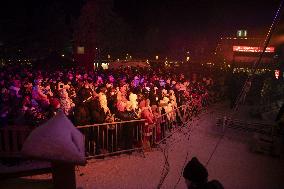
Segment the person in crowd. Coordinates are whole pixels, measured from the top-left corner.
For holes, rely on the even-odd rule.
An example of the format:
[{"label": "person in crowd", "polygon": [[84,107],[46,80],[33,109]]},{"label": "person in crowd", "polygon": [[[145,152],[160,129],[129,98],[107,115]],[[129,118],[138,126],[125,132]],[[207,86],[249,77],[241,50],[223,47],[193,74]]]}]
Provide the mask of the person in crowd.
[{"label": "person in crowd", "polygon": [[55,98],[51,98],[50,100],[50,104],[48,112],[48,118],[51,118],[56,115],[58,111],[59,111],[61,107],[59,99]]},{"label": "person in crowd", "polygon": [[0,127],[3,127],[8,125],[8,115],[10,111],[9,105],[8,103],[4,101],[0,106]]},{"label": "person in crowd", "polygon": [[32,98],[37,101],[40,105],[40,106],[45,107],[49,105],[49,100],[47,95],[45,94],[44,93],[43,88],[41,84],[42,84],[42,79],[40,78],[38,78],[34,80],[34,84],[32,90]]},{"label": "person in crowd", "polygon": [[161,124],[160,126],[161,118],[161,114],[159,110],[157,105],[153,105],[152,107],[151,105],[151,109],[153,116],[153,122],[156,123],[155,128],[154,126],[154,130],[156,138],[155,140],[156,140],[155,142],[159,141],[161,138]]},{"label": "person in crowd", "polygon": [[152,136],[153,131],[154,118],[151,107],[150,106],[150,100],[148,99],[144,99],[139,103],[139,107],[141,110],[141,118],[146,120],[146,124],[144,125],[143,132],[143,140],[144,144],[143,145],[144,149],[149,149],[150,147],[150,140]]},{"label": "person in crowd", "polygon": [[[25,122],[31,124],[31,120],[37,120],[35,123],[41,122],[55,114],[58,109],[62,109],[65,114],[77,125],[104,123],[109,112],[115,119],[126,120],[141,118],[142,112],[138,105],[142,99],[149,99],[151,107],[157,107],[158,112],[167,113],[176,108],[189,101],[193,101],[198,104],[199,109],[203,106],[207,105],[208,99],[208,87],[214,84],[212,77],[206,77],[205,85],[201,88],[198,79],[197,74],[194,74],[190,82],[184,75],[179,76],[172,70],[168,70],[164,68],[155,69],[131,68],[122,68],[115,71],[111,70],[103,71],[104,70],[88,71],[83,68],[75,67],[68,69],[55,69],[51,71],[38,68],[33,69],[25,67],[21,69],[17,66],[10,65],[1,70],[0,77],[0,110],[3,123],[11,123],[24,112]],[[101,105],[100,100],[108,103],[104,106]],[[175,116],[169,116],[169,119],[174,119]],[[20,106],[13,106],[13,104],[20,104]],[[100,90],[104,88],[104,93]]]},{"label": "person in crowd", "polygon": [[176,109],[177,107],[176,97],[174,91],[175,90],[169,90],[169,98],[170,102],[172,105],[173,109]]},{"label": "person in crowd", "polygon": [[156,107],[159,103],[159,100],[158,87],[153,87],[153,85],[150,89],[149,96],[151,106],[156,105]]},{"label": "person in crowd", "polygon": [[71,87],[68,85],[63,84],[65,83],[60,83],[58,84],[59,96],[60,106],[64,113],[68,116],[71,114],[72,110],[75,106],[75,105],[72,100],[69,96],[67,90]]},{"label": "person in crowd", "polygon": [[16,98],[21,98],[22,96],[19,92],[21,88],[21,84],[20,80],[16,79],[14,79],[12,83],[12,84],[9,89],[10,89],[12,93],[15,93]]}]

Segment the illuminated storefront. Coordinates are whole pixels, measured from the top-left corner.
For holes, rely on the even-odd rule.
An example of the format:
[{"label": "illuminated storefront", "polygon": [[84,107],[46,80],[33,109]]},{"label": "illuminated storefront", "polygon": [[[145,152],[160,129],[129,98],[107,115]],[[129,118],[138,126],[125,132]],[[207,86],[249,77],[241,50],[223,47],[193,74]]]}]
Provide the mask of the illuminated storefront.
[{"label": "illuminated storefront", "polygon": [[[236,37],[222,37],[216,49],[215,55],[219,58],[217,64],[224,66],[229,66],[236,68],[245,68],[241,70],[246,70],[253,67],[253,66],[259,59],[260,55],[263,51],[263,46],[264,38],[257,38],[247,37],[247,30],[239,30]],[[276,50],[274,46],[268,46],[265,51],[259,65],[259,68],[265,70],[263,71],[269,70],[273,70],[275,66],[274,55]]]}]

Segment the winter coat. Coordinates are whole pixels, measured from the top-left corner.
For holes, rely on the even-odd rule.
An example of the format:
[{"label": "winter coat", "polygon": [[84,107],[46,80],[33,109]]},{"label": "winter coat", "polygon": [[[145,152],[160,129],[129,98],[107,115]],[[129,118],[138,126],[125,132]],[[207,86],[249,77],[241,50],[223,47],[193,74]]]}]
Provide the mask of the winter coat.
[{"label": "winter coat", "polygon": [[153,124],[154,122],[153,118],[154,120],[154,118],[152,113],[148,107],[144,107],[143,109],[142,107],[141,117],[142,119],[146,119],[146,120],[149,124]]},{"label": "winter coat", "polygon": [[77,126],[81,125],[79,126],[90,124],[91,118],[90,112],[89,111],[85,104],[80,104],[82,105],[79,105],[75,107],[74,116],[74,121],[76,126]]},{"label": "winter coat", "polygon": [[91,119],[91,123],[105,123],[106,115],[103,109],[100,107],[99,102],[96,98],[95,100],[90,101],[88,104],[88,108],[90,113]]}]

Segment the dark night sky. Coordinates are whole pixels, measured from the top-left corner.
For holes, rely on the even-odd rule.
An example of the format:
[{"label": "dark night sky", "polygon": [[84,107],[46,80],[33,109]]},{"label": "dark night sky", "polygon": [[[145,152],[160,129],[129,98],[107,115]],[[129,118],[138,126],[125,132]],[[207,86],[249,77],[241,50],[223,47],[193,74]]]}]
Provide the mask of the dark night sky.
[{"label": "dark night sky", "polygon": [[[196,39],[207,39],[213,43],[222,35],[235,34],[237,29],[248,29],[248,34],[253,33],[253,31],[261,29],[266,31],[271,22],[281,0],[226,0],[164,0],[114,0],[114,11],[124,19],[131,27],[139,40],[143,40],[146,32],[150,29],[158,30],[163,40],[183,40],[190,41]],[[0,7],[0,21],[3,39],[7,35],[19,32],[13,25],[21,23],[21,25],[31,24],[35,27],[44,23],[43,17],[49,17],[45,14],[45,10],[54,0],[46,0],[42,1],[30,0],[10,0]],[[62,10],[67,14],[78,16],[82,4],[85,0],[57,0],[62,2]],[[30,19],[33,22],[27,23]]]},{"label": "dark night sky", "polygon": [[232,0],[228,1],[220,0],[198,0],[193,1],[189,0],[143,0],[145,1],[137,0],[118,0],[117,3],[118,10],[123,13],[124,17],[133,25],[143,30],[149,24],[155,25],[161,28],[166,28],[172,31],[183,31],[195,34],[198,32],[227,32],[233,30],[234,34],[236,29],[243,28],[251,28],[266,27],[270,25],[274,14],[279,4],[280,0],[266,0],[262,1],[254,0]]}]

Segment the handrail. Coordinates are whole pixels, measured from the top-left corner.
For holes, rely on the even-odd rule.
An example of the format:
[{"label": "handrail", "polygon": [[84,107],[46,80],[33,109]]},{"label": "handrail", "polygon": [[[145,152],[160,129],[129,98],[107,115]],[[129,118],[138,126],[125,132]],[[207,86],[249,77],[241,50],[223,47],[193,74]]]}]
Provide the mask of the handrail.
[{"label": "handrail", "polygon": [[[191,117],[185,112],[192,111],[191,104],[187,103],[157,117],[157,121],[149,126],[146,119],[142,119],[123,121],[119,121],[108,123],[81,125],[75,127],[80,130],[84,136],[86,155],[89,158],[95,158],[101,156],[106,156],[112,154],[112,155],[126,152],[139,151],[143,152],[148,149],[148,143],[150,148],[165,140],[175,132],[175,130],[179,128],[179,124],[186,124],[189,117]],[[5,147],[0,149],[0,155],[3,157],[16,157],[20,156],[20,149],[25,139],[33,128],[29,127],[9,126],[11,127],[6,127],[0,128],[0,137],[2,134],[4,138],[0,142],[0,146]],[[179,121],[176,122],[171,119],[167,119],[166,117],[172,114],[176,114],[175,118],[179,117]],[[9,141],[12,136],[13,141],[18,141],[19,138],[19,142],[12,143],[12,147]],[[23,133],[20,137],[17,137],[17,133]],[[11,128],[12,133],[7,134]],[[184,114],[180,111],[185,111]],[[129,124],[131,123],[137,123],[135,124]],[[174,124],[178,123],[178,125]]]},{"label": "handrail", "polygon": [[169,112],[162,114],[158,117],[156,118],[160,118],[175,111],[180,108],[181,108],[185,106],[189,106],[187,105],[182,105],[178,107]]},{"label": "handrail", "polygon": [[1,127],[0,130],[0,157],[20,157],[21,155],[20,150],[25,140],[32,130],[33,129],[29,126],[17,126],[11,125],[13,126],[9,126]]},{"label": "handrail", "polygon": [[107,125],[114,124],[128,123],[135,122],[142,122],[147,120],[144,119],[140,119],[136,120],[122,121],[116,122],[106,123],[96,124],[92,124],[80,126],[77,126],[77,128],[83,128],[92,127],[92,126],[94,127]]}]

